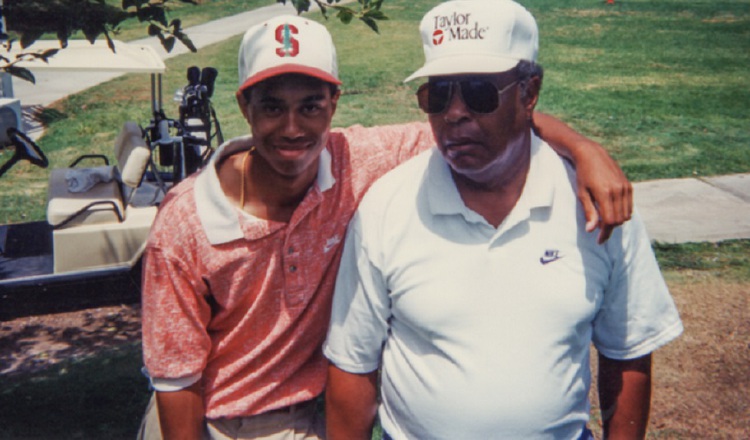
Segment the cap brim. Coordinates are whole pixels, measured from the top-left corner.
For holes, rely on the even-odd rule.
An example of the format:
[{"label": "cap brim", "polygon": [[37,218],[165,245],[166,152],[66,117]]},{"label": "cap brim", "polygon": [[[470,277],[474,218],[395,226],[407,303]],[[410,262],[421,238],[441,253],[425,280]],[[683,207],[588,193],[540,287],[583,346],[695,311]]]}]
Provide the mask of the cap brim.
[{"label": "cap brim", "polygon": [[272,77],[290,73],[296,73],[314,77],[333,84],[338,85],[342,84],[340,80],[329,73],[319,69],[297,64],[285,64],[260,71],[246,79],[239,88],[239,92],[262,81]]},{"label": "cap brim", "polygon": [[518,65],[519,59],[503,57],[494,57],[476,54],[463,56],[443,57],[429,62],[405,79],[404,82],[408,82],[414,79],[435,76],[440,76],[468,74],[501,73],[512,69]]}]

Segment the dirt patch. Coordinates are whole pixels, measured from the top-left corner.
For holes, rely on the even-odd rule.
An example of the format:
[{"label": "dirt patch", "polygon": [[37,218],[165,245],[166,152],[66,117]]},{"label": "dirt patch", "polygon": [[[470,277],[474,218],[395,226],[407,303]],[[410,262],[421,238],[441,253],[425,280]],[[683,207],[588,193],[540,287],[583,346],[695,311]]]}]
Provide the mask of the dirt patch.
[{"label": "dirt patch", "polygon": [[0,375],[10,375],[32,373],[43,370],[61,361],[88,357],[105,348],[113,348],[140,340],[141,332],[139,306],[124,305],[85,310],[76,312],[21,318],[0,323]]},{"label": "dirt patch", "polygon": [[700,278],[669,285],[681,314],[685,330],[679,339],[655,353],[653,398],[650,432],[662,434],[660,438],[724,438],[731,439],[750,438],[750,309],[749,305],[750,285]]},{"label": "dirt patch", "polygon": [[[679,281],[668,282],[670,290],[679,310],[685,328],[683,334],[676,340],[654,353],[651,413],[647,438],[654,439],[750,439],[750,340],[750,309],[748,305],[750,285],[725,282],[699,274],[681,274]],[[598,403],[594,381],[591,397],[593,409],[591,426],[597,438],[601,437]],[[592,361],[592,372],[597,366]]]}]

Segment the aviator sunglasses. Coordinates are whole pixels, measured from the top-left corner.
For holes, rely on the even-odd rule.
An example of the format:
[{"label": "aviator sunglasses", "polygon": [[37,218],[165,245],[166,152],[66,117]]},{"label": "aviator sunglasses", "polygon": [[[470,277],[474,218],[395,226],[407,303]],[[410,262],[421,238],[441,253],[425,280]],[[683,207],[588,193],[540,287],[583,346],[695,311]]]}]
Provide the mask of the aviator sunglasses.
[{"label": "aviator sunglasses", "polygon": [[426,114],[438,114],[444,112],[451,101],[454,89],[458,88],[461,98],[468,109],[474,113],[490,113],[495,111],[501,103],[501,95],[520,81],[514,81],[503,88],[499,90],[496,85],[488,81],[479,79],[470,79],[460,81],[440,80],[428,82],[419,87],[416,93],[420,107]]}]

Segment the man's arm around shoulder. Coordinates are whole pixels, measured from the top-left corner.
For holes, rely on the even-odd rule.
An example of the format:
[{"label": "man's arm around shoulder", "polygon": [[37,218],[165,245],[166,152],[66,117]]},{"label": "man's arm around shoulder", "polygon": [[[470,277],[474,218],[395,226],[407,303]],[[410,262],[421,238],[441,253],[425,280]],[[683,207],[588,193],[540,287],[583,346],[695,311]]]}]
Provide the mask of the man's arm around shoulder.
[{"label": "man's arm around shoulder", "polygon": [[361,374],[350,373],[340,369],[331,363],[328,368],[328,377],[325,395],[326,403],[326,424],[328,440],[370,440],[377,410],[377,400],[378,390],[377,383],[378,371]]},{"label": "man's arm around shoulder", "polygon": [[591,233],[596,227],[600,228],[599,243],[606,241],[610,236],[614,228],[630,219],[633,209],[633,193],[632,186],[618,165],[601,145],[575,131],[554,117],[535,111],[533,115],[533,124],[538,135],[543,139],[559,154],[572,160],[576,167],[577,183],[577,195],[583,206],[587,221],[586,230]]}]

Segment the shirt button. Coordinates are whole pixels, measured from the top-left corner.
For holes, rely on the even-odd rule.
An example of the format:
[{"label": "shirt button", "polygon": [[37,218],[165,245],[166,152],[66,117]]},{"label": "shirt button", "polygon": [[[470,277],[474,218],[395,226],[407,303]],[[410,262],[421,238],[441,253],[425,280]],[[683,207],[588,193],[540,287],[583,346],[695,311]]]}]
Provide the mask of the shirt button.
[{"label": "shirt button", "polygon": [[294,247],[289,247],[288,250],[288,254],[293,254],[294,252]]},{"label": "shirt button", "polygon": [[296,272],[297,268],[295,265],[291,265],[289,269],[292,273]]}]

